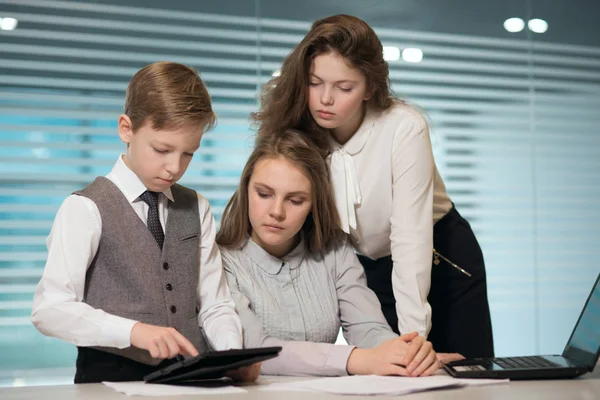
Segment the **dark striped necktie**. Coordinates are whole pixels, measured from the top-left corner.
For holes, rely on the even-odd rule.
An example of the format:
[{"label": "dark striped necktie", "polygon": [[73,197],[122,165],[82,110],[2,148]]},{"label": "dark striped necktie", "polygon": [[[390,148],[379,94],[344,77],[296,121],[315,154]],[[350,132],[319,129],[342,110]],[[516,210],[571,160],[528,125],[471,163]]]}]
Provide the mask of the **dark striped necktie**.
[{"label": "dark striped necktie", "polygon": [[159,193],[150,191],[145,191],[140,197],[149,207],[147,218],[147,226],[151,233],[154,237],[158,244],[162,251],[164,240],[164,232],[159,219],[158,202],[158,197]]}]

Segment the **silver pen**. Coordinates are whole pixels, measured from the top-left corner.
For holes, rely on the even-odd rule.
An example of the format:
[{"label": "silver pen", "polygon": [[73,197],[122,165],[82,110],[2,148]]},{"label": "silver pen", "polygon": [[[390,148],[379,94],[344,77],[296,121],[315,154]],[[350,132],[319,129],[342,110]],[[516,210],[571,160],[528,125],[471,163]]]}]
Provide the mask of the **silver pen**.
[{"label": "silver pen", "polygon": [[433,247],[433,252],[434,258],[433,262],[435,265],[439,265],[440,261],[439,262],[439,258],[443,259],[445,261],[453,267],[460,271],[462,273],[469,277],[473,276],[468,272],[451,261],[447,258],[441,254],[434,248]]}]

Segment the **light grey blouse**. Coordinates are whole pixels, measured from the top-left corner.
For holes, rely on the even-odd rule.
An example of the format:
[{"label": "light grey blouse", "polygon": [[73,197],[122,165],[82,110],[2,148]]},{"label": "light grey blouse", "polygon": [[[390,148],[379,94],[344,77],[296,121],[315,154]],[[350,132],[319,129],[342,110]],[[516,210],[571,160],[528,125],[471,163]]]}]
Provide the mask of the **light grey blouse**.
[{"label": "light grey blouse", "polygon": [[[282,346],[283,350],[277,358],[263,362],[261,373],[275,375],[347,375],[346,366],[349,355],[355,346],[366,348],[374,347],[397,336],[386,323],[376,296],[367,286],[364,271],[349,243],[344,241],[315,256],[307,252],[303,241],[283,259],[273,257],[249,238],[240,250],[231,250],[221,247],[222,257],[228,283],[243,325],[245,347]],[[334,345],[340,326],[349,345]]]}]

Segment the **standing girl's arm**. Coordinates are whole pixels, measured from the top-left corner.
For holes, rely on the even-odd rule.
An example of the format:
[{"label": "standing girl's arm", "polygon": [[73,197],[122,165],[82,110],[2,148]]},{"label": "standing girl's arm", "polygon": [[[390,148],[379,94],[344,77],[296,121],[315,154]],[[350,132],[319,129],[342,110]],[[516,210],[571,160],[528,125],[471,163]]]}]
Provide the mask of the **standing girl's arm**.
[{"label": "standing girl's arm", "polygon": [[398,119],[392,143],[392,185],[391,248],[393,264],[392,283],[398,318],[398,326],[400,333],[415,331],[424,336],[428,334],[431,327],[431,308],[427,301],[431,280],[431,274],[433,239],[433,197],[435,168],[427,122],[417,111],[407,106],[390,115],[390,118]]},{"label": "standing girl's arm", "polygon": [[[370,371],[365,369],[365,373],[412,375],[412,376],[429,375],[439,367],[432,345],[422,337],[415,337],[417,333],[409,332],[399,337],[390,329],[381,310],[377,296],[368,288],[364,270],[350,244],[345,242],[336,248],[335,272],[336,289],[338,296],[341,321],[344,335],[348,343],[361,347],[354,352],[362,351],[365,358],[358,358],[361,362],[353,365],[349,360],[349,367],[355,367],[359,370],[367,365],[371,365]],[[407,366],[409,370],[398,370],[399,365]],[[369,355],[374,361],[368,362]]]}]

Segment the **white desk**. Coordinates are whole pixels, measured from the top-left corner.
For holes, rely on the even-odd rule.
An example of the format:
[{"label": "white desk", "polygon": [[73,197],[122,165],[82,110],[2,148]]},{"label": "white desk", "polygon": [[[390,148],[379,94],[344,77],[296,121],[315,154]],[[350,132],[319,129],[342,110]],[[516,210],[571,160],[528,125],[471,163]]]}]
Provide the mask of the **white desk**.
[{"label": "white desk", "polygon": [[[412,394],[400,397],[412,400],[442,400],[449,399],[472,400],[520,400],[525,399],[564,400],[595,400],[600,399],[600,368],[592,373],[576,379],[564,380],[532,381],[517,381],[495,386],[475,387],[441,390]],[[200,396],[140,397],[127,397],[101,384],[46,386],[28,387],[0,388],[0,400],[106,400],[146,398],[159,400],[168,399],[191,400]],[[258,385],[247,385],[248,393],[232,395],[211,395],[203,396],[204,399],[225,400],[243,399],[248,400],[304,400],[308,398],[316,400],[326,400],[344,398],[348,400],[373,400],[381,398],[392,398],[381,396],[374,397],[350,396],[337,396],[326,394],[302,392],[285,392],[263,391],[257,390]],[[259,379],[259,383],[268,383],[309,378],[289,378],[264,376]]]}]

